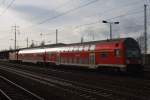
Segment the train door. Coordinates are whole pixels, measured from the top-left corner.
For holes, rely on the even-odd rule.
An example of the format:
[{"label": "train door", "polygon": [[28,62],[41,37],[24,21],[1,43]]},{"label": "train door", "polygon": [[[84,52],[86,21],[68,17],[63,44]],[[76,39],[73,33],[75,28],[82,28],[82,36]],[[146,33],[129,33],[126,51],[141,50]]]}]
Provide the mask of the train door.
[{"label": "train door", "polygon": [[43,61],[45,64],[47,59],[46,58],[47,53],[46,55],[46,51],[42,54],[43,58]]},{"label": "train door", "polygon": [[60,54],[58,52],[56,55],[56,65],[59,65],[60,63]]},{"label": "train door", "polygon": [[114,54],[115,52],[115,64],[119,64],[120,62],[121,53],[120,49],[115,49]]},{"label": "train door", "polygon": [[95,68],[95,53],[90,53],[89,58],[90,69],[91,68]]}]

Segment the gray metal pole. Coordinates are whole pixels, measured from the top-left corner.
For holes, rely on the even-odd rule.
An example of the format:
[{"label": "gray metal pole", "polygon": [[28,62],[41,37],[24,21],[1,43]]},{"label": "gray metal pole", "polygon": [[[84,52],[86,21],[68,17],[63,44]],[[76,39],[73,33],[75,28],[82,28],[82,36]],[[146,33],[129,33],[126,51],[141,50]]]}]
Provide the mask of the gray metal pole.
[{"label": "gray metal pole", "polygon": [[58,42],[58,30],[56,28],[56,45]]},{"label": "gray metal pole", "polygon": [[16,25],[15,27],[15,51],[16,49]]},{"label": "gray metal pole", "polygon": [[145,43],[144,50],[144,56],[143,61],[144,59],[144,64],[146,64],[146,60],[147,48],[147,5],[145,3],[144,8],[144,45]]},{"label": "gray metal pole", "polygon": [[15,26],[17,25],[13,26],[12,27],[14,31],[14,48],[16,51],[17,47],[17,28],[20,26]]},{"label": "gray metal pole", "polygon": [[112,23],[110,23],[110,39],[112,39]]},{"label": "gray metal pole", "polygon": [[147,54],[147,5],[144,5],[144,36],[145,42],[144,40],[145,44],[145,54]]},{"label": "gray metal pole", "polygon": [[27,49],[28,47],[28,36],[27,38]]}]

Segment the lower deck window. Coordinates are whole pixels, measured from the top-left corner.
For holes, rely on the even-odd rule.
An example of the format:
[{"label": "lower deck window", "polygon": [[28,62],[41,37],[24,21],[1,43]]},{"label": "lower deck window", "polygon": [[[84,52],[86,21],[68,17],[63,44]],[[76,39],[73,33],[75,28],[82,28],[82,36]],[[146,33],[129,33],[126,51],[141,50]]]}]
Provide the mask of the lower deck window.
[{"label": "lower deck window", "polygon": [[107,58],[108,54],[107,52],[101,52],[100,55],[101,58]]},{"label": "lower deck window", "polygon": [[120,57],[121,56],[121,52],[120,49],[115,49],[115,53],[114,51],[116,57]]},{"label": "lower deck window", "polygon": [[88,58],[85,58],[84,60],[84,64],[88,64],[89,63]]},{"label": "lower deck window", "polygon": [[79,63],[82,64],[82,58],[79,58]]}]

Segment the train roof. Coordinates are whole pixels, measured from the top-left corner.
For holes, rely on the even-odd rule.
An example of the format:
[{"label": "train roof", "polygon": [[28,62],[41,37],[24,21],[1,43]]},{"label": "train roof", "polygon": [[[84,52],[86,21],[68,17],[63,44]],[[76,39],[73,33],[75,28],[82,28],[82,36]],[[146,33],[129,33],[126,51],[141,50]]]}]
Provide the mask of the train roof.
[{"label": "train roof", "polygon": [[95,44],[104,43],[119,42],[124,42],[129,40],[136,41],[134,39],[129,37],[130,38],[118,38],[109,40],[109,39],[106,40],[92,41],[80,43],[76,43],[66,44],[63,43],[53,44],[42,46],[35,47],[31,48],[23,48],[15,50],[11,50],[1,51],[2,52],[10,52],[18,51],[22,50],[20,51],[24,50],[22,51],[27,50],[33,50],[40,49],[51,48],[64,47],[69,46],[84,45],[88,45]]},{"label": "train roof", "polygon": [[[115,43],[116,41],[116,43],[120,42],[124,42],[125,43],[129,41],[129,40],[132,41],[136,41],[132,38],[120,38],[118,39],[107,40],[93,41],[81,43],[75,43],[62,45],[58,45],[47,47],[43,46],[45,47],[39,48],[33,48],[23,49],[18,52],[21,53],[30,53],[28,52],[36,53],[40,53],[46,51],[44,50],[48,51],[52,51],[50,52],[56,51],[60,51],[69,50],[72,48],[71,47],[75,49],[76,48],[77,49],[82,48],[82,49],[84,48],[80,46],[84,46],[85,48],[83,49],[86,49],[86,45],[88,49],[93,50],[94,47],[95,49],[95,44],[111,43],[114,42]],[[70,48],[66,48],[66,47],[70,47]]]},{"label": "train roof", "polygon": [[79,45],[82,44],[80,45],[84,44],[82,45],[87,44],[92,44],[105,43],[118,42],[124,42],[130,40],[136,41],[132,38],[128,37],[129,38],[122,38],[110,39],[112,40],[108,39],[106,40],[92,41],[80,43],[77,43],[67,44],[67,46],[70,45]]}]

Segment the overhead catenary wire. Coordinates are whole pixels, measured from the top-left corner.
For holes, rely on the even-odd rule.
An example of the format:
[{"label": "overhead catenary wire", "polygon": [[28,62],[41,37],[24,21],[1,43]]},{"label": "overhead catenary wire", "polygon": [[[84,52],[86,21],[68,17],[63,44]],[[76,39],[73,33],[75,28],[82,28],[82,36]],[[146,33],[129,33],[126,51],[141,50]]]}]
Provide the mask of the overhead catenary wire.
[{"label": "overhead catenary wire", "polygon": [[4,4],[6,0],[2,0],[0,4],[0,6]]},{"label": "overhead catenary wire", "polygon": [[[72,12],[73,11],[77,10],[84,7],[96,2],[100,0],[93,0],[85,4],[74,8],[62,13],[57,15],[43,20],[44,21],[39,22],[35,25],[31,25],[23,28],[23,29],[27,29],[33,27],[35,27],[42,24],[47,23],[50,21],[63,16],[67,14]],[[135,0],[134,2],[128,3],[124,6],[126,7],[132,4],[136,5],[134,4],[136,3],[137,5],[137,0],[135,3]],[[105,14],[107,12],[108,14],[108,11],[104,11]],[[141,1],[142,0],[138,1],[141,2]],[[67,2],[69,2],[68,0]],[[65,6],[65,3],[64,4]],[[59,7],[58,6],[58,8],[59,8]],[[116,7],[115,8],[116,10]],[[114,8],[113,7],[113,9],[114,9]],[[112,11],[112,10],[111,9],[111,11]]]},{"label": "overhead catenary wire", "polygon": [[140,11],[132,12],[124,14],[110,18],[109,18],[105,20],[110,20],[122,17],[126,17],[126,16],[138,14],[144,12],[144,10],[142,10]]},{"label": "overhead catenary wire", "polygon": [[[130,13],[121,14],[121,15],[110,18],[108,20],[114,19],[127,16],[136,14],[141,13],[144,11],[142,10],[143,11],[130,12],[132,13],[128,12]],[[75,28],[79,28],[79,27],[92,25],[97,24],[100,22],[98,21],[94,21],[96,22],[86,23],[88,24],[79,25],[75,26]],[[129,5],[129,4],[133,4],[138,2],[133,2],[131,3],[127,3],[128,5],[125,5],[125,7],[128,7]],[[105,13],[109,11],[107,11],[102,12]],[[141,2],[140,0],[139,2]],[[112,9],[114,9],[113,7]],[[136,10],[136,9],[135,8],[135,10]]]},{"label": "overhead catenary wire", "polygon": [[[50,18],[47,20],[45,18],[45,22],[41,23],[43,22],[41,21],[42,22],[37,24],[42,24],[48,22],[49,21],[57,18],[62,16],[64,16],[60,14],[60,16],[58,15],[55,16]],[[121,18],[129,15],[133,15],[132,13],[130,14],[124,15],[124,14],[117,16],[114,17],[116,18],[112,17],[114,18],[109,18],[111,19]],[[89,24],[93,25],[92,24],[100,23],[98,21],[96,22],[94,22],[87,24],[84,25],[91,25]],[[133,13],[136,14],[143,12],[142,11],[140,12],[141,11]],[[107,13],[107,12],[106,11],[106,13]],[[63,14],[63,13],[62,12],[62,14]],[[65,14],[64,13],[64,15],[65,15]],[[52,19],[51,20],[51,18],[52,18]],[[55,17],[56,17],[56,18],[55,18]]]},{"label": "overhead catenary wire", "polygon": [[87,3],[80,6],[76,7],[64,12],[53,17],[48,18],[38,23],[38,24],[42,24],[46,23],[46,22],[57,18],[61,16],[63,16],[67,14],[72,12],[73,11],[77,10],[84,7],[96,2],[100,0],[94,0],[92,1]]},{"label": "overhead catenary wire", "polygon": [[[60,5],[53,9],[55,10],[55,11],[63,7],[68,4],[68,3],[72,1],[73,0],[67,0],[66,2]],[[36,19],[36,20],[44,15],[46,15],[50,13],[51,12],[46,12],[44,13],[40,13],[39,16],[33,16],[33,20]]]},{"label": "overhead catenary wire", "polygon": [[16,0],[12,0],[8,6],[0,13],[0,17],[1,16],[6,13],[6,12],[12,5],[15,1]]},{"label": "overhead catenary wire", "polygon": [[[141,11],[131,12],[130,12],[123,14],[110,18],[109,18],[105,20],[110,20],[119,18],[128,16],[141,13],[145,10],[139,10]],[[93,22],[85,24],[75,26],[75,28],[79,28],[83,26],[87,26],[100,23],[100,21],[97,21]],[[102,21],[102,20],[101,19],[101,21]]]},{"label": "overhead catenary wire", "polygon": [[98,0],[93,0],[85,4],[79,6],[66,11],[59,14],[55,16],[45,19],[44,20],[39,22],[35,25],[32,25],[28,27],[26,27],[23,29],[29,28],[43,24],[48,22],[49,21],[56,19],[70,13],[77,10],[87,6],[94,3],[100,1]]}]

